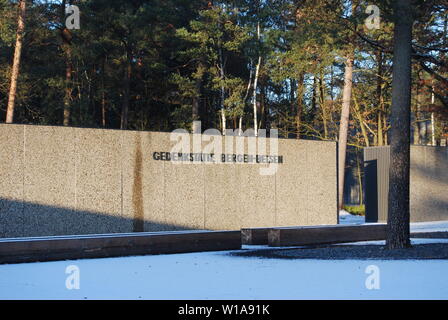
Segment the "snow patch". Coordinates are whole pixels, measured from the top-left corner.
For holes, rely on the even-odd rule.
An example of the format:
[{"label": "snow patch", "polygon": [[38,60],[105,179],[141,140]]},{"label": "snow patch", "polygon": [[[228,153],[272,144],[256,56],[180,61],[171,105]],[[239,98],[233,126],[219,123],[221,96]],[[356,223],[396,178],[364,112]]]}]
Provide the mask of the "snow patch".
[{"label": "snow patch", "polygon": [[363,216],[359,216],[353,215],[350,213],[344,210],[340,210],[339,213],[339,224],[364,224],[365,222],[365,217]]}]

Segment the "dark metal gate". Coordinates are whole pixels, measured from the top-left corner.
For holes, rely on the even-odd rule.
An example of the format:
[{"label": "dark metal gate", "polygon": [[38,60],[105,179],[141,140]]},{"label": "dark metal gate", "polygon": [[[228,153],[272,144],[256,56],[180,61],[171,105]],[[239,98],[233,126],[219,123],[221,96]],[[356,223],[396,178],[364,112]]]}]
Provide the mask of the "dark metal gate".
[{"label": "dark metal gate", "polygon": [[364,178],[365,184],[365,211],[366,209],[365,221],[370,223],[378,221],[378,196],[377,173],[377,160],[371,160],[369,161],[365,161],[364,168],[365,180]]}]

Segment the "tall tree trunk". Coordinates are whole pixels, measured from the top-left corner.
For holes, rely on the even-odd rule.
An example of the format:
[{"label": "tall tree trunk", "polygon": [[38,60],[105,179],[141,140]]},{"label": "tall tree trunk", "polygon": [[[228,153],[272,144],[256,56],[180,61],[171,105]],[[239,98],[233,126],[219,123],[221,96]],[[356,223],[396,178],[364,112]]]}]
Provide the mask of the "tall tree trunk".
[{"label": "tall tree trunk", "polygon": [[246,90],[245,97],[244,95],[243,102],[242,113],[239,117],[239,121],[238,125],[239,133],[237,133],[241,136],[243,132],[243,120],[245,105],[247,100],[249,96],[250,89],[252,85],[252,79],[253,75],[252,66],[252,59],[251,62],[250,71],[248,83]]},{"label": "tall tree trunk", "polygon": [[106,126],[106,100],[105,96],[104,85],[103,87],[101,101],[101,124],[104,129]]},{"label": "tall tree trunk", "polygon": [[[73,71],[72,58],[72,53],[71,40],[72,36],[70,31],[65,27],[66,5],[67,1],[63,0],[61,4],[60,11],[61,30],[60,32],[62,43],[61,47],[64,54],[65,60],[65,88],[63,104],[64,107],[63,112],[63,126],[69,126],[70,122],[71,114],[72,94],[73,90],[72,85],[72,75]],[[69,5],[71,2],[69,0]]]},{"label": "tall tree trunk", "polygon": [[303,100],[305,87],[304,80],[304,72],[299,75],[297,86],[297,108],[295,120],[297,135],[297,139],[301,139],[301,126],[303,107]]},{"label": "tall tree trunk", "polygon": [[416,90],[416,107],[414,133],[414,144],[426,144],[426,122],[424,114],[421,111],[421,109],[423,97],[421,89],[420,84],[418,84]]},{"label": "tall tree trunk", "polygon": [[330,96],[333,103],[334,101],[334,67],[332,63],[331,67],[330,72],[331,77],[330,75]]},{"label": "tall tree trunk", "polygon": [[26,1],[27,0],[20,0],[19,3],[18,24],[16,36],[16,41],[12,69],[10,88],[9,92],[7,109],[6,118],[6,123],[12,123],[14,116],[15,101],[17,90],[17,84],[21,59],[21,56],[25,27]]},{"label": "tall tree trunk", "polygon": [[224,83],[223,83],[225,78],[224,65],[224,60],[222,48],[220,47],[218,51],[219,57],[220,81],[221,79],[221,119],[222,135],[226,135],[226,123],[225,104],[225,90]]},{"label": "tall tree trunk", "polygon": [[258,136],[258,120],[257,115],[258,111],[257,104],[257,89],[259,76],[259,72],[262,58],[260,54],[256,68],[254,81],[253,90],[253,104],[254,124],[254,128],[255,136]]},{"label": "tall tree trunk", "polygon": [[365,144],[366,147],[370,147],[370,143],[369,138],[364,120],[361,114],[361,112],[359,104],[356,98],[356,95],[353,95],[354,108],[354,112],[356,117],[358,120],[361,130],[361,131]]},{"label": "tall tree trunk", "polygon": [[364,204],[363,191],[362,171],[361,168],[362,159],[360,159],[360,153],[358,149],[356,151],[357,169],[357,176],[359,188],[359,204],[362,205]]},{"label": "tall tree trunk", "polygon": [[[431,115],[431,144],[432,146],[436,146],[437,145],[436,140],[435,129],[436,131],[436,126],[435,122],[436,122],[435,114],[432,110]],[[433,108],[435,101],[434,87],[432,84],[431,89],[431,108]]]},{"label": "tall tree trunk", "polygon": [[390,134],[390,145],[391,159],[389,175],[389,193],[387,246],[390,249],[410,247],[410,208],[409,204],[410,190],[410,115],[411,93],[411,77],[412,27],[413,23],[412,10],[412,6],[410,0],[396,0],[394,7],[395,20],[392,97],[391,129]]},{"label": "tall tree trunk", "polygon": [[72,95],[72,74],[73,70],[72,65],[72,49],[70,43],[64,43],[63,45],[65,56],[66,61],[65,78],[65,88],[64,99],[63,122],[63,126],[69,126],[70,122],[71,113]]},{"label": "tall tree trunk", "polygon": [[[196,95],[193,99],[192,110],[192,133],[200,133],[199,131],[199,127],[197,121],[201,120],[200,119],[199,114],[199,99],[200,101],[199,93],[197,97]],[[196,85],[197,87],[197,82]]]},{"label": "tall tree trunk", "polygon": [[297,134],[295,133],[296,129],[296,113],[297,109],[296,104],[296,99],[295,94],[297,93],[296,84],[296,80],[290,78],[285,80],[285,87],[288,86],[289,88],[289,97],[290,111],[287,113],[290,114],[293,118],[293,120],[290,125],[289,120],[287,124],[286,124],[288,132],[289,132],[291,128],[292,133],[292,136],[296,138]]},{"label": "tall tree trunk", "polygon": [[377,101],[378,105],[377,118],[377,145],[380,146],[384,145],[384,137],[383,118],[385,115],[384,109],[383,88],[383,54],[381,50],[378,50],[376,54],[378,63],[377,86]]},{"label": "tall tree trunk", "polygon": [[436,138],[435,134],[436,126],[435,121],[436,123],[435,114],[434,112],[431,112],[431,145],[433,146],[437,146]]},{"label": "tall tree trunk", "polygon": [[102,61],[101,80],[101,124],[104,129],[106,126],[106,103],[105,84],[105,62],[106,58],[104,57]]},{"label": "tall tree trunk", "polygon": [[200,127],[196,121],[200,121],[200,115],[199,115],[201,96],[201,91],[203,75],[204,66],[203,66],[202,62],[199,62],[197,69],[196,79],[195,82],[196,94],[194,98],[193,97],[192,110],[192,132],[195,133],[202,133],[198,131],[200,131]]},{"label": "tall tree trunk", "polygon": [[[261,51],[259,54],[258,62],[256,68],[254,81],[253,94],[253,103],[254,123],[254,128],[255,136],[258,136],[258,131],[257,106],[257,86],[259,77],[259,73],[262,60]],[[257,38],[258,42],[260,41],[261,37],[261,31],[260,22],[258,22],[257,25]]]},{"label": "tall tree trunk", "polygon": [[338,190],[338,201],[339,209],[342,209],[343,205],[343,198],[345,171],[345,167],[347,144],[347,140],[349,120],[350,110],[350,106],[352,91],[353,62],[353,57],[349,56],[346,60],[345,67],[344,81],[343,96],[341,116],[339,132],[338,159]]},{"label": "tall tree trunk", "polygon": [[418,145],[420,144],[419,139],[419,125],[417,116],[415,116],[415,119],[413,125],[413,131],[414,129],[413,136],[413,143],[414,145]]},{"label": "tall tree trunk", "polygon": [[381,110],[380,109],[377,113],[377,144],[378,146],[382,146],[384,145],[384,141],[383,130],[384,132],[383,125],[383,115]]},{"label": "tall tree trunk", "polygon": [[319,77],[319,104],[322,112],[322,116],[324,131],[324,140],[328,139],[328,118],[327,111],[325,103],[325,96],[324,77],[322,73],[321,73]]},{"label": "tall tree trunk", "polygon": [[288,82],[289,84],[289,100],[291,107],[291,114],[295,115],[296,108],[295,103],[296,99],[295,95],[297,92],[297,84],[296,79],[287,79],[285,82],[285,86],[288,86]]},{"label": "tall tree trunk", "polygon": [[239,130],[238,135],[241,136],[242,136],[243,128],[242,129],[243,123],[243,116],[240,116],[239,119],[238,128]]},{"label": "tall tree trunk", "polygon": [[[348,132],[351,100],[352,94],[352,89],[354,54],[354,48],[351,44],[349,51],[348,56],[346,57],[344,77],[344,81],[341,116],[340,123],[338,143],[338,203],[339,209],[343,209],[345,174],[345,170],[347,146]],[[355,14],[359,1],[352,1],[351,8],[352,6],[352,14]],[[349,38],[350,44],[354,43],[353,34]]]},{"label": "tall tree trunk", "polygon": [[130,98],[130,87],[132,68],[131,61],[132,59],[131,54],[127,48],[126,53],[126,58],[124,74],[123,85],[124,85],[123,96],[121,115],[121,119],[120,128],[121,130],[127,129],[128,123],[128,118]]},{"label": "tall tree trunk", "polygon": [[313,75],[313,80],[312,95],[312,99],[311,104],[312,102],[311,110],[312,108],[313,115],[315,115],[317,111],[317,76],[315,75]]},{"label": "tall tree trunk", "polygon": [[268,96],[267,89],[267,85],[263,82],[261,93],[262,93],[261,97],[261,101],[263,109],[263,124],[259,126],[261,127],[259,128],[263,128],[267,131],[266,133],[269,137],[270,133],[271,125],[271,120],[269,116],[269,110],[270,112],[269,106],[267,102],[267,94]]}]

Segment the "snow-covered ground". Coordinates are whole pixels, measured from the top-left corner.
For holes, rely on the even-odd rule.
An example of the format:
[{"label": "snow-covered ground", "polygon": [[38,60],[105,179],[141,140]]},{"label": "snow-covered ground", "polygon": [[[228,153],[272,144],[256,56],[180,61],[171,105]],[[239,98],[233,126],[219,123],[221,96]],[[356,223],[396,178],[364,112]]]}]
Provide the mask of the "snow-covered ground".
[{"label": "snow-covered ground", "polygon": [[342,224],[361,224],[365,223],[365,217],[363,216],[359,216],[353,215],[348,212],[344,210],[340,210],[339,213],[339,223]]},{"label": "snow-covered ground", "polygon": [[[238,257],[230,256],[228,252],[210,252],[182,254],[101,259],[5,265],[0,265],[0,299],[448,299],[448,260],[432,260],[418,261],[414,260],[396,261],[361,260],[326,261],[320,260],[290,260]],[[80,288],[70,290],[66,288],[67,277],[66,268],[71,265],[78,266],[80,273]],[[412,231],[448,231],[448,221],[442,222],[412,224]],[[371,290],[366,288],[366,281],[370,275],[365,269],[372,264],[378,267],[380,288]],[[413,240],[414,243],[447,242],[448,240],[423,240]]]}]

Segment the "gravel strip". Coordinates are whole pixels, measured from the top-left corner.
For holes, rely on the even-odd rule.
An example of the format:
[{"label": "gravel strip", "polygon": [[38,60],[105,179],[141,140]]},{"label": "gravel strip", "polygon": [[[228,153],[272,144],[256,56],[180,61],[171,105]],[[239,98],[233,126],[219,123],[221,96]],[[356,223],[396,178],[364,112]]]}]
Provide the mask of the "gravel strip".
[{"label": "gravel strip", "polygon": [[279,259],[309,259],[332,260],[345,260],[349,259],[370,260],[410,260],[443,259],[448,261],[448,243],[437,243],[433,244],[424,244],[414,245],[410,248],[406,249],[387,250],[385,246],[379,245],[342,245],[320,246],[296,248],[267,249],[242,251],[230,253],[232,256],[247,257],[253,257]]}]

